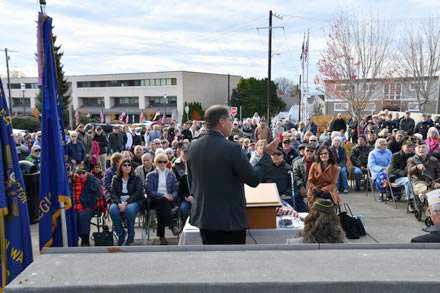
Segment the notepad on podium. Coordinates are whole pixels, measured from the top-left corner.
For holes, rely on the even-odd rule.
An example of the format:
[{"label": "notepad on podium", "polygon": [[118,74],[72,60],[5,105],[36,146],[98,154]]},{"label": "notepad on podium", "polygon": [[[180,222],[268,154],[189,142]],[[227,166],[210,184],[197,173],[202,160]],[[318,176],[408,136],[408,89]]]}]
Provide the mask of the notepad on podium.
[{"label": "notepad on podium", "polygon": [[245,195],[247,204],[246,208],[249,227],[251,229],[276,229],[276,209],[282,206],[281,200],[275,183],[261,183],[255,188],[245,185]]}]

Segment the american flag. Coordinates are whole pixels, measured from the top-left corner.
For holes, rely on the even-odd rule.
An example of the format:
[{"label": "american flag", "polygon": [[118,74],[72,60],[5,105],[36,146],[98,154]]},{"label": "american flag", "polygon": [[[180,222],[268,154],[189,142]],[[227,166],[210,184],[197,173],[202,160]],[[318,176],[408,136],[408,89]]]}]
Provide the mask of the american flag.
[{"label": "american flag", "polygon": [[142,123],[145,119],[143,111],[140,115],[139,122],[141,122]]},{"label": "american flag", "polygon": [[129,116],[130,115],[126,114],[125,119],[125,123],[128,124],[129,122]]},{"label": "american flag", "polygon": [[103,123],[104,123],[105,119],[103,112],[101,110],[100,115],[100,122]]},{"label": "american flag", "polygon": [[119,117],[119,121],[122,122],[123,122],[126,114],[124,111],[122,114],[121,112],[121,115]]}]

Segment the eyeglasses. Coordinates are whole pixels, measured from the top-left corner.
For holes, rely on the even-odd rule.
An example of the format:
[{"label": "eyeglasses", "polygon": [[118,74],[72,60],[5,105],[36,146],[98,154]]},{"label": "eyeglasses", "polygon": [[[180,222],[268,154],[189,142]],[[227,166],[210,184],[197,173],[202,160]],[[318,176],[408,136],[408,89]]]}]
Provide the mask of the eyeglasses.
[{"label": "eyeglasses", "polygon": [[283,154],[279,152],[277,152],[272,154],[275,156],[280,156]]},{"label": "eyeglasses", "polygon": [[123,164],[123,167],[131,167],[131,164]]},{"label": "eyeglasses", "polygon": [[166,164],[169,162],[165,161],[159,161],[156,163],[161,164]]},{"label": "eyeglasses", "polygon": [[304,151],[307,152],[313,153],[315,151],[308,149]]},{"label": "eyeglasses", "polygon": [[41,152],[41,150],[39,149],[35,149],[34,152]]},{"label": "eyeglasses", "polygon": [[309,140],[309,142],[317,142],[317,140]]},{"label": "eyeglasses", "polygon": [[283,141],[283,144],[290,144],[290,141],[286,140],[287,141]]}]

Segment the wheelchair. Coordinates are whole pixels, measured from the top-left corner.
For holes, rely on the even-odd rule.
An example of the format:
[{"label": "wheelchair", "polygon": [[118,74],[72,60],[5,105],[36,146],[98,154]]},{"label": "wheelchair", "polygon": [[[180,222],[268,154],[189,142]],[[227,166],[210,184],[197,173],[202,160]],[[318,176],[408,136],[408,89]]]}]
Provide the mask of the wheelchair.
[{"label": "wheelchair", "polygon": [[[436,192],[434,191],[438,190],[439,193],[440,191],[439,189],[433,190],[432,185],[436,180],[432,180],[430,177],[426,179],[431,182],[428,186],[427,190],[423,192],[420,194],[416,194],[413,191],[414,195],[414,215],[417,220],[425,222],[426,226],[428,227],[432,225],[432,222],[429,213],[428,208],[429,204],[428,206],[427,194],[431,192]],[[411,183],[413,186],[413,180],[410,176]]]}]

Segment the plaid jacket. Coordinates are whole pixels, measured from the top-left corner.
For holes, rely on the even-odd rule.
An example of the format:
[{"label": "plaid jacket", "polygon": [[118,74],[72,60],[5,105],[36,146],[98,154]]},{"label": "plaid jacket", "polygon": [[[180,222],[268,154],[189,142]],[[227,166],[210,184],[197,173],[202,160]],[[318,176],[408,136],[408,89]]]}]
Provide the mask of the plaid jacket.
[{"label": "plaid jacket", "polygon": [[[86,210],[86,209],[82,204],[80,200],[81,194],[87,182],[87,180],[88,176],[92,176],[93,175],[81,176],[77,174],[76,173],[73,177],[73,198],[74,210],[78,212],[80,212]],[[107,209],[107,207],[105,199],[103,193],[103,189],[101,185],[100,190],[100,195],[97,201],[97,210],[103,213],[105,213]]]}]

